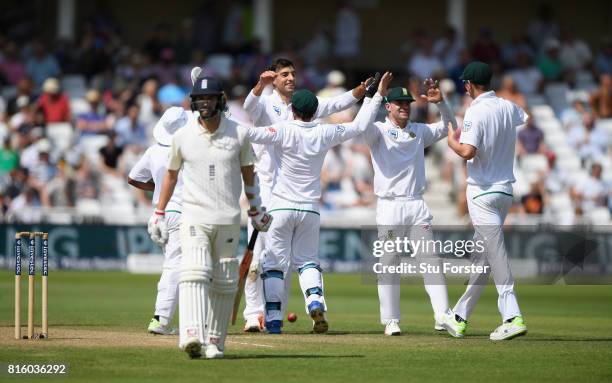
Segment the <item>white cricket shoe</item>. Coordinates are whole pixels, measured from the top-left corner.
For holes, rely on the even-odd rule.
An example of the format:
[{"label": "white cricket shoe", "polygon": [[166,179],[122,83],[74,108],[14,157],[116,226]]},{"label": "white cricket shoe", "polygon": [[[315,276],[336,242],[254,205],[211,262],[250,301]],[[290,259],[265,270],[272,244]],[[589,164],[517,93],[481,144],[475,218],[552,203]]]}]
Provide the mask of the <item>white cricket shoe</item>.
[{"label": "white cricket shoe", "polygon": [[263,323],[263,318],[262,314],[257,316],[251,316],[247,317],[244,327],[244,332],[261,332],[265,330],[265,327]]},{"label": "white cricket shoe", "polygon": [[463,321],[458,321],[454,312],[449,309],[444,313],[440,315],[436,318],[436,325],[440,325],[452,336],[456,338],[461,338],[464,336],[467,326],[467,322]]},{"label": "white cricket shoe", "polygon": [[401,330],[399,326],[399,321],[397,320],[390,320],[386,325],[384,334],[388,336],[397,336],[401,335]]},{"label": "white cricket shoe", "polygon": [[505,322],[494,330],[490,335],[490,340],[496,341],[503,340],[509,340],[519,336],[525,335],[527,332],[527,328],[521,316],[516,316],[513,320],[509,322]]},{"label": "white cricket shoe", "polygon": [[205,355],[207,359],[220,359],[224,357],[224,353],[218,349],[217,345],[213,344],[209,344],[208,346],[207,344],[205,351]]},{"label": "white cricket shoe", "polygon": [[184,348],[184,351],[188,354],[191,359],[196,359],[201,357],[202,356],[201,352],[202,346],[198,338],[191,338],[186,341]]},{"label": "white cricket shoe", "polygon": [[444,325],[436,320],[434,326],[434,330],[440,332],[444,331],[447,329],[443,326]]}]

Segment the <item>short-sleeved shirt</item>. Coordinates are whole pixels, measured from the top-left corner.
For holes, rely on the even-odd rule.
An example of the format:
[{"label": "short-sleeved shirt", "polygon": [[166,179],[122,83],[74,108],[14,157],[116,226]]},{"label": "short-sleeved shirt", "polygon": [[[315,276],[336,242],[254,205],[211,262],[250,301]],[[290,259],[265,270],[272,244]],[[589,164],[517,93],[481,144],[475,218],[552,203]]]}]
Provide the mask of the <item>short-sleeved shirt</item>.
[{"label": "short-sleeved shirt", "polygon": [[[131,170],[128,177],[139,182],[147,183],[152,179],[155,185],[152,199],[152,203],[155,207],[158,203],[164,177],[167,170],[167,165],[171,147],[159,144],[156,144],[149,147]],[[182,173],[179,173],[179,177],[172,196],[166,207],[166,211],[182,211],[182,204],[181,197],[183,185],[182,180]]]},{"label": "short-sleeved shirt", "polygon": [[460,140],[461,144],[468,144],[473,146],[477,149],[475,157],[467,162],[468,177],[467,184],[483,186],[508,184],[515,182],[513,168],[516,139],[516,127],[527,123],[528,116],[523,109],[509,101],[498,97],[491,91],[482,94],[475,99],[466,111]]},{"label": "short-sleeved shirt", "polygon": [[246,129],[237,123],[222,116],[218,129],[212,134],[200,125],[197,118],[190,118],[189,122],[174,135],[167,167],[172,170],[182,169],[183,175],[183,212],[182,217],[184,222],[227,225],[239,223],[240,215],[239,199],[242,191],[242,180],[241,167],[253,165],[254,159],[250,143],[245,133]]}]

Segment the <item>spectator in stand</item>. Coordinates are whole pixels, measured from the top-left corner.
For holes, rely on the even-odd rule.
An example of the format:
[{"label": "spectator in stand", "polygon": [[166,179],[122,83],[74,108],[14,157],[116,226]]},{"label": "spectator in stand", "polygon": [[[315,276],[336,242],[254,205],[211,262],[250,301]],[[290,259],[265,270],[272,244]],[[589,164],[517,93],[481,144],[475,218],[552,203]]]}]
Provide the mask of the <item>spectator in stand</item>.
[{"label": "spectator in stand", "polygon": [[16,150],[13,149],[11,145],[11,137],[8,135],[3,138],[3,144],[1,149],[0,147],[0,178],[2,178],[9,173],[18,167],[19,163],[19,156]]},{"label": "spectator in stand", "polygon": [[555,39],[550,39],[544,43],[544,51],[538,61],[538,67],[540,70],[545,81],[553,82],[562,80],[563,71],[563,67],[559,57],[560,45],[559,41]]},{"label": "spectator in stand", "polygon": [[480,61],[485,62],[491,64],[501,61],[501,55],[499,46],[493,37],[493,33],[491,29],[487,27],[482,27],[479,32],[479,36],[472,48],[472,55],[474,59]]},{"label": "spectator in stand", "polygon": [[612,38],[607,37],[602,40],[602,49],[598,54],[595,60],[595,69],[596,73],[601,74],[607,74],[612,75]]},{"label": "spectator in stand", "polygon": [[523,53],[529,56],[532,60],[535,56],[533,49],[530,45],[527,36],[521,31],[517,31],[512,34],[511,41],[506,44],[504,44],[501,50],[501,56],[504,67],[510,69],[515,68],[519,65],[518,58],[519,53]]},{"label": "spectator in stand", "polygon": [[548,168],[546,172],[542,175],[540,179],[543,186],[544,195],[547,201],[549,194],[554,194],[562,192],[566,190],[568,185],[568,177],[557,165],[556,159],[556,155],[552,152],[548,152],[547,155]]},{"label": "spectator in stand", "polygon": [[571,102],[570,106],[562,111],[560,115],[560,119],[565,132],[569,132],[576,126],[583,127],[583,116],[587,112],[585,107],[588,101],[588,97],[584,97],[579,94],[573,94],[569,101]]},{"label": "spectator in stand", "polygon": [[90,111],[79,115],[76,119],[76,129],[80,134],[81,136],[105,134],[109,128],[106,122],[106,117],[101,104],[101,94],[96,90],[91,89],[87,92],[85,97],[88,103],[89,103]]},{"label": "spectator in stand", "polygon": [[46,191],[49,204],[53,207],[72,207],[76,205],[75,197],[73,194],[73,181],[70,175],[70,169],[66,162],[62,160],[57,165],[54,178],[47,184]]},{"label": "spectator in stand", "polygon": [[459,91],[464,89],[464,84],[461,78],[463,71],[468,64],[473,61],[469,51],[467,50],[461,50],[459,57],[459,61],[457,65],[448,72],[448,77],[453,81],[455,85],[455,89],[463,95],[464,93],[463,91]]},{"label": "spectator in stand", "polygon": [[546,147],[544,143],[544,133],[535,124],[533,118],[530,118],[527,123],[518,133],[516,149],[517,155],[519,158],[527,154],[546,154]]},{"label": "spectator in stand", "polygon": [[137,97],[140,108],[140,114],[139,119],[145,125],[148,136],[151,131],[158,120],[161,112],[161,105],[157,97],[158,91],[158,82],[154,79],[148,79],[142,86],[141,94]]},{"label": "spectator in stand", "polygon": [[[335,27],[335,41],[334,54],[339,60],[341,65],[348,70],[348,77],[350,82],[352,82],[352,69],[354,65],[354,60],[360,55],[360,47],[362,28],[360,19],[354,8],[349,1],[344,1],[338,10]],[[297,66],[297,61],[292,59],[290,56],[284,54],[283,57],[289,57]]]},{"label": "spectator in stand", "polygon": [[93,169],[86,156],[82,156],[75,170],[74,182],[72,186],[74,187],[74,192],[73,192],[77,199],[97,199],[100,193],[100,177],[98,172]]},{"label": "spectator in stand", "polygon": [[542,215],[544,208],[544,200],[543,195],[537,183],[532,184],[529,193],[521,197],[521,212],[531,215]]},{"label": "spectator in stand", "polygon": [[107,144],[99,150],[100,156],[100,169],[102,173],[116,177],[121,178],[122,176],[121,172],[119,168],[119,161],[120,157],[123,152],[123,147],[117,146],[116,141],[116,133],[112,131],[108,133],[108,137]]},{"label": "spectator in stand", "polygon": [[162,86],[171,82],[175,81],[178,74],[178,69],[175,63],[174,58],[174,51],[170,48],[165,48],[161,50],[159,58],[159,63],[155,67],[154,74],[157,79]]},{"label": "spectator in stand", "polygon": [[33,122],[33,113],[32,106],[30,103],[30,97],[23,95],[17,99],[16,104],[17,109],[15,113],[11,116],[8,123],[11,130],[17,130],[24,124]]},{"label": "spectator in stand", "polygon": [[527,108],[526,100],[523,94],[519,92],[512,76],[513,75],[505,75],[502,79],[500,89],[495,92],[497,96],[513,102],[519,106],[523,109]]},{"label": "spectator in stand", "polygon": [[47,53],[45,45],[40,41],[34,41],[32,44],[32,55],[26,62],[26,73],[33,81],[36,87],[40,87],[48,78],[56,78],[62,74],[58,63],[54,56],[48,53]]},{"label": "spectator in stand", "polygon": [[145,43],[144,48],[145,52],[151,60],[158,60],[163,49],[172,49],[172,43],[170,40],[170,33],[168,25],[161,23],[163,24],[159,24],[155,27],[154,36],[152,37]]},{"label": "spectator in stand", "polygon": [[231,91],[231,97],[227,104],[228,110],[232,118],[244,125],[248,126],[252,125],[251,119],[248,114],[244,109],[243,106],[249,91],[244,85],[235,85]]},{"label": "spectator in stand", "polygon": [[606,206],[605,202],[606,192],[605,186],[601,179],[602,167],[599,163],[594,163],[591,167],[590,176],[578,182],[571,190],[570,194],[575,203],[576,211],[577,214],[585,214],[591,211],[593,208]]},{"label": "spectator in stand", "polygon": [[29,224],[41,223],[42,218],[41,203],[34,188],[26,186],[16,198],[12,200],[6,213],[7,219],[10,223]]},{"label": "spectator in stand", "polygon": [[43,93],[38,101],[38,107],[42,109],[47,123],[64,122],[70,122],[71,118],[69,101],[67,96],[60,91],[60,82],[55,78],[49,78],[44,81],[42,89]]},{"label": "spectator in stand", "polygon": [[4,51],[4,57],[0,64],[0,73],[7,83],[7,84],[15,86],[23,79],[26,73],[25,66],[19,57],[17,47],[13,41],[6,44]]},{"label": "spectator in stand", "polygon": [[[300,53],[307,65],[313,65],[320,60],[324,60],[329,56],[331,49],[331,39],[323,26],[320,24],[316,26],[311,39],[306,44]],[[259,68],[264,67],[261,64]]]},{"label": "spectator in stand", "polygon": [[30,78],[24,77],[18,82],[17,86],[17,94],[13,97],[8,100],[7,108],[7,112],[9,116],[10,116],[16,113],[18,109],[17,105],[17,101],[19,97],[23,96],[27,96],[30,101],[34,100],[33,91],[33,84]]},{"label": "spectator in stand", "polygon": [[593,57],[590,49],[586,43],[582,40],[577,38],[574,33],[570,28],[563,28],[561,32],[561,45],[559,57],[564,70],[568,70],[575,72],[586,69],[590,66]]},{"label": "spectator in stand", "polygon": [[466,49],[465,42],[454,27],[449,25],[445,30],[444,36],[438,39],[433,46],[433,53],[440,58],[447,73],[457,66],[460,62],[461,52]]},{"label": "spectator in stand", "polygon": [[432,42],[430,38],[427,37],[422,40],[421,47],[412,57],[409,62],[407,70],[412,74],[420,79],[421,81],[428,78],[438,77],[444,73],[444,66],[438,57],[433,52]]},{"label": "spectator in stand", "polygon": [[604,157],[607,150],[609,139],[608,135],[603,129],[596,126],[594,116],[588,112],[583,115],[583,124],[576,126],[568,132],[568,143],[577,150],[583,161],[592,160],[597,161]]},{"label": "spectator in stand", "polygon": [[520,51],[517,58],[518,68],[510,73],[516,84],[518,91],[526,96],[537,94],[540,90],[543,78],[539,69],[534,65],[531,58],[527,52]]},{"label": "spectator in stand", "polygon": [[190,18],[185,18],[181,23],[179,32],[178,37],[174,45],[175,58],[179,65],[184,65],[188,64],[191,58],[192,53],[196,46],[195,42],[195,38],[193,24],[193,20]]},{"label": "spectator in stand", "polygon": [[612,118],[612,74],[606,74],[608,73],[600,75],[599,89],[591,95],[589,102],[596,119],[597,118],[605,119]]},{"label": "spectator in stand", "polygon": [[557,24],[554,20],[553,10],[551,4],[541,4],[538,9],[537,14],[537,18],[529,23],[527,30],[527,33],[534,47],[539,50],[546,41],[551,38],[558,38],[559,34],[559,28]]},{"label": "spectator in stand", "polygon": [[116,140],[119,147],[124,147],[131,146],[142,150],[148,146],[148,141],[145,128],[138,118],[140,112],[138,104],[132,103],[127,109],[127,114],[118,120],[115,126],[115,132],[117,136]]}]

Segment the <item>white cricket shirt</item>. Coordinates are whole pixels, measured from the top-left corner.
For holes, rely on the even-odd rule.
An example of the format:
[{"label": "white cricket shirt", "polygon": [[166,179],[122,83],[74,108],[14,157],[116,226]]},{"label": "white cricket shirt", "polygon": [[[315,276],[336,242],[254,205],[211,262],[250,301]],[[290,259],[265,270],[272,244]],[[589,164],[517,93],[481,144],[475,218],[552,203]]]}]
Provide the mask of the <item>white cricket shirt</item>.
[{"label": "white cricket shirt", "polygon": [[273,195],[292,202],[301,203],[318,204],[321,194],[320,174],[327,151],[332,147],[363,133],[368,126],[373,123],[377,111],[383,98],[377,94],[369,104],[363,106],[353,122],[339,125],[333,124],[320,124],[293,120],[280,122],[268,128],[248,128],[247,135],[252,142],[266,145],[268,150],[272,151],[273,157],[277,159],[277,168],[274,174],[272,190]]},{"label": "white cricket shirt", "polygon": [[[252,121],[255,127],[262,127],[269,126],[282,121],[286,121],[294,119],[291,107],[291,103],[285,103],[282,99],[277,91],[273,90],[272,94],[268,95],[255,96],[251,91],[245,100],[244,107]],[[318,107],[314,119],[322,118],[345,109],[357,103],[358,99],[354,98],[350,90],[338,96],[330,98],[318,98]],[[277,160],[270,157],[270,150],[266,150],[265,146],[253,144],[253,148],[257,159],[256,168],[260,182],[271,185],[273,180]]]},{"label": "white cricket shirt", "polygon": [[[170,147],[158,143],[149,147],[131,170],[129,174],[129,178],[141,182],[147,182],[152,179],[155,185],[152,200],[153,207],[158,203],[164,177],[167,170],[167,165],[170,152]],[[181,194],[183,186],[182,179],[182,171],[179,175],[177,183],[172,196],[166,207],[166,211],[173,210],[181,212],[182,208]]]},{"label": "white cricket shirt", "polygon": [[493,90],[482,94],[474,99],[466,111],[459,143],[472,145],[477,149],[475,157],[467,162],[467,168],[468,174],[467,183],[480,186],[499,185],[515,182],[513,171],[513,165],[515,152],[516,132],[516,127],[524,124],[528,121],[528,116],[523,109],[510,101],[497,97]]},{"label": "white cricket shirt", "polygon": [[190,119],[186,126],[181,129],[174,135],[168,165],[168,169],[177,170],[182,168],[183,182],[183,220],[189,222],[211,224],[239,224],[240,212],[239,200],[242,189],[241,167],[253,165],[254,159],[249,141],[245,134],[247,130],[234,121],[222,116],[219,128],[212,134],[199,124],[197,119]]}]

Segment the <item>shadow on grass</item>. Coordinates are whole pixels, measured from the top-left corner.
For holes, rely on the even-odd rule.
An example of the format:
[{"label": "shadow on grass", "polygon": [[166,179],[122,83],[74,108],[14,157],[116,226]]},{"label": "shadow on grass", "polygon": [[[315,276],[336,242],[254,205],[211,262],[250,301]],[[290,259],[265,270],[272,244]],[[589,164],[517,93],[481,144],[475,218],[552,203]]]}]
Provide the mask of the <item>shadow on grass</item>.
[{"label": "shadow on grass", "polygon": [[336,358],[365,358],[365,355],[316,355],[308,354],[310,355],[288,354],[250,354],[246,355],[227,355],[222,359],[227,360],[234,360],[257,359],[313,359]]}]

